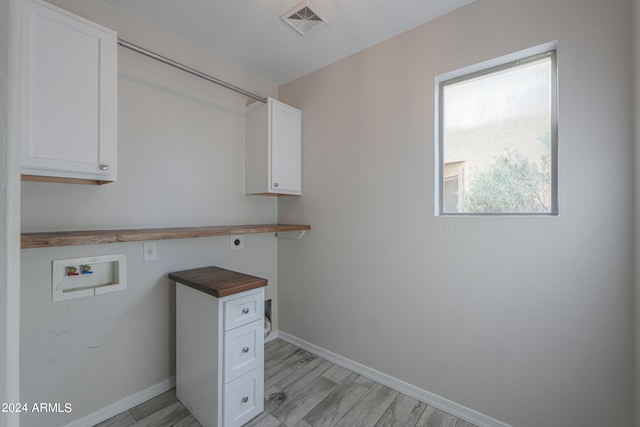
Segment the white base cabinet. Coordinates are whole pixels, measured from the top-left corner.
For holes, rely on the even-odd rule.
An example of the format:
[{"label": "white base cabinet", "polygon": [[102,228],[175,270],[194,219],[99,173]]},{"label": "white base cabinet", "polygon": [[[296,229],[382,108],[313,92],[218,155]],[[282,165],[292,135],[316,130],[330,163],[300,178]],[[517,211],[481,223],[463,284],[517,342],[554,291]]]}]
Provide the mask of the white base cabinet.
[{"label": "white base cabinet", "polygon": [[102,182],[117,180],[117,36],[116,32],[44,2],[36,0],[25,0],[23,4],[22,61],[22,160],[22,176],[39,176],[91,180]]},{"label": "white base cabinet", "polygon": [[176,383],[177,397],[204,427],[239,427],[263,411],[264,403],[264,289],[252,290],[221,298],[217,298],[177,282],[176,287]]},{"label": "white base cabinet", "polygon": [[267,98],[267,104],[257,102],[248,106],[246,110],[245,161],[245,194],[276,195],[301,195],[301,111],[295,108],[271,98]]}]

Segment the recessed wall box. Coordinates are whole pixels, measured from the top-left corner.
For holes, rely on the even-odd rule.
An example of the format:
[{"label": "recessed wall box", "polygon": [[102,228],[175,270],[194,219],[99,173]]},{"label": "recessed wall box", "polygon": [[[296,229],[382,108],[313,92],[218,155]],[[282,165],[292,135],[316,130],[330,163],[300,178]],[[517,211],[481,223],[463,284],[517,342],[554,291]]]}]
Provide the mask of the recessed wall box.
[{"label": "recessed wall box", "polygon": [[52,273],[52,297],[54,302],[58,301],[102,294],[126,289],[127,285],[126,274],[126,254],[121,254],[111,255],[57,260],[53,260]]}]

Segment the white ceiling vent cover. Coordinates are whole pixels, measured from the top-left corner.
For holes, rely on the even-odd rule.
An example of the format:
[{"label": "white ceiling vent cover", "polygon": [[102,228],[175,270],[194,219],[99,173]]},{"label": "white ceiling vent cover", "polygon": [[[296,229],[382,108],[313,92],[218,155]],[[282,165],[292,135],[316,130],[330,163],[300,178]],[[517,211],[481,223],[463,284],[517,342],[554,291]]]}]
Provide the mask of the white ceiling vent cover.
[{"label": "white ceiling vent cover", "polygon": [[329,22],[328,20],[320,15],[315,7],[311,5],[309,1],[305,0],[281,16],[280,18],[302,35],[304,35],[313,30]]}]

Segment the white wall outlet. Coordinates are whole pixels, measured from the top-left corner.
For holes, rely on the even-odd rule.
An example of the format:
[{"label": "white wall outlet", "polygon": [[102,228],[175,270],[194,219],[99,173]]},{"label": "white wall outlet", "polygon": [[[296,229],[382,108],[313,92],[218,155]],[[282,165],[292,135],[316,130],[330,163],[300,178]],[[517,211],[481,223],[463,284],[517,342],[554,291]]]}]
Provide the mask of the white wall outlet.
[{"label": "white wall outlet", "polygon": [[242,235],[232,235],[231,238],[231,250],[242,250],[244,246],[244,239]]},{"label": "white wall outlet", "polygon": [[143,244],[144,260],[145,262],[150,261],[156,261],[158,258],[158,254],[157,243],[155,242],[147,242]]}]

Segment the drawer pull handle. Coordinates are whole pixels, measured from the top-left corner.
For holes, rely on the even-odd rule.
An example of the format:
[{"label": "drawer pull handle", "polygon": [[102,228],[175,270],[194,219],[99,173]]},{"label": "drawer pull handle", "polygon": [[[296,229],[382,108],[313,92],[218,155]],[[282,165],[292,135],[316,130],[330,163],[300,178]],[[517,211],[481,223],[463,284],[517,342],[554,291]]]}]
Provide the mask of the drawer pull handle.
[{"label": "drawer pull handle", "polygon": [[250,310],[248,309],[250,308],[244,308],[242,311],[243,314],[248,314]]},{"label": "drawer pull handle", "polygon": [[243,402],[241,403],[247,403],[249,399],[247,396],[243,396],[245,397],[242,397],[241,401]]},{"label": "drawer pull handle", "polygon": [[248,353],[250,349],[248,348],[250,347],[244,347],[242,350],[243,353]]}]

